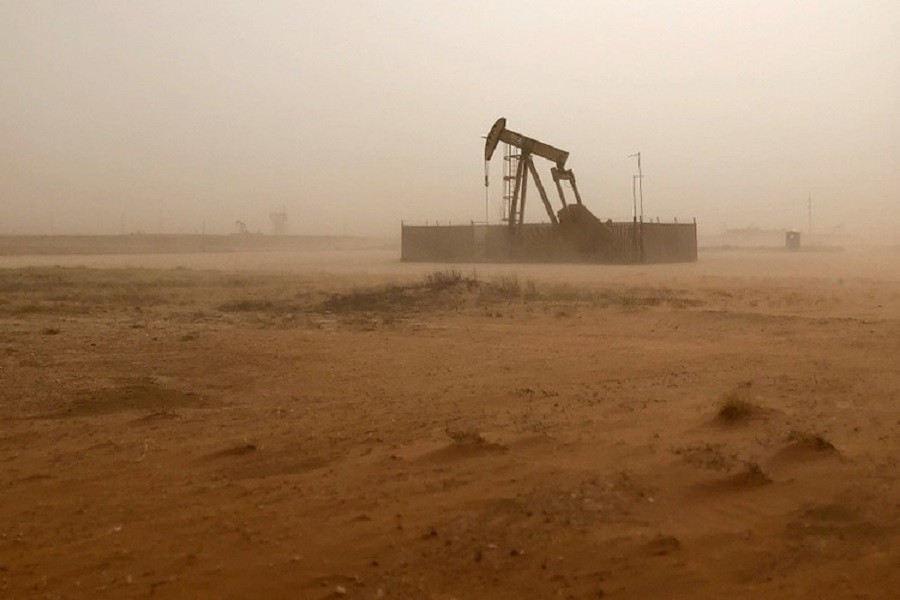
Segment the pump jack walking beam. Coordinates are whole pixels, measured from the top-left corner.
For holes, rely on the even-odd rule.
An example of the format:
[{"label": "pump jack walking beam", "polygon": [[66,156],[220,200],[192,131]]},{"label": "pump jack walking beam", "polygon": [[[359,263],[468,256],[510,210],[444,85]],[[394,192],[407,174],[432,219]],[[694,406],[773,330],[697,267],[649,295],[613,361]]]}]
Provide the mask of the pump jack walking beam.
[{"label": "pump jack walking beam", "polygon": [[506,128],[506,118],[500,118],[495,122],[486,139],[485,152],[485,160],[489,161],[499,141],[521,149],[523,153],[533,154],[554,162],[561,170],[566,163],[569,153],[554,147]]}]

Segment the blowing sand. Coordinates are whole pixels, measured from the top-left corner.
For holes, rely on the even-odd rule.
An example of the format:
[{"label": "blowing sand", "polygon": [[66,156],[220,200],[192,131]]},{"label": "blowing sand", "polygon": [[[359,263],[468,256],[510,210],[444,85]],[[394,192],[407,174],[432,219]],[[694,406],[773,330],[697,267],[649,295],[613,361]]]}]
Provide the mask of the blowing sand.
[{"label": "blowing sand", "polygon": [[9,598],[185,597],[236,598],[892,598],[900,587],[900,366],[900,251],[872,249],[842,252],[705,252],[696,264],[619,267],[510,265],[401,265],[392,250],[161,255],[0,257],[0,595]]}]

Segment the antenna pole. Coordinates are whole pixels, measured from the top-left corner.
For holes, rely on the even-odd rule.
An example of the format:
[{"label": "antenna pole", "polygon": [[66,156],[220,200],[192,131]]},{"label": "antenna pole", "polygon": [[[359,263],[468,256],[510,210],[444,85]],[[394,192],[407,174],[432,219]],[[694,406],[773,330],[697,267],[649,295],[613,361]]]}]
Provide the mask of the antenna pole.
[{"label": "antenna pole", "polygon": [[643,204],[642,181],[641,153],[637,152],[638,170],[639,171],[638,178],[639,192],[640,204],[640,212],[641,222],[643,219]]},{"label": "antenna pole", "polygon": [[640,201],[640,212],[637,211],[637,206],[635,206],[634,213],[635,218],[639,214],[642,221],[643,217],[643,204],[642,181],[642,175],[641,151],[627,157],[632,158],[636,157],[637,159],[638,175],[633,177],[638,180],[638,191],[637,195]]},{"label": "antenna pole", "polygon": [[632,183],[633,207],[633,220],[637,220],[637,203],[636,188],[636,184],[637,176],[633,174]]}]

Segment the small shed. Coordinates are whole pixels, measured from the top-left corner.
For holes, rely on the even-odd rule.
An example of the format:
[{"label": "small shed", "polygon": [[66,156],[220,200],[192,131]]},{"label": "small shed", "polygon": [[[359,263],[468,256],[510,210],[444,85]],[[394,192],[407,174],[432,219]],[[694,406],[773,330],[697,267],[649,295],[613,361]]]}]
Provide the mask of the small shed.
[{"label": "small shed", "polygon": [[792,229],[786,232],[785,241],[786,248],[791,251],[795,251],[800,250],[801,244],[801,234],[798,230]]}]

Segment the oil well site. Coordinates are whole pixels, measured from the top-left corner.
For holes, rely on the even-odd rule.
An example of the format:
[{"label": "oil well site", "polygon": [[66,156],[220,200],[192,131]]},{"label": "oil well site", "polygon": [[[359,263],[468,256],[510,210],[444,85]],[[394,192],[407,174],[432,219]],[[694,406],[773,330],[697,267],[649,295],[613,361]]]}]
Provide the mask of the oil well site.
[{"label": "oil well site", "polygon": [[[402,225],[401,254],[402,261],[439,262],[576,262],[619,264],[637,264],[697,261],[697,222],[683,223],[644,222],[642,209],[639,217],[636,208],[633,220],[625,222],[599,219],[583,202],[573,170],[565,167],[570,153],[506,128],[506,118],[499,118],[485,137],[484,161],[491,161],[499,144],[503,143],[504,224],[472,223],[465,225]],[[530,180],[550,220],[545,223],[525,223],[525,209]],[[550,172],[559,200],[556,210],[543,184],[535,158],[552,163]],[[571,196],[567,201],[566,187]]]},{"label": "oil well site", "polygon": [[[508,129],[500,118],[486,136],[485,161],[503,144],[504,220],[497,224],[402,226],[401,239],[285,235],[287,212],[276,213],[281,231],[268,235],[241,228],[227,235],[0,236],[0,596],[11,598],[431,598],[888,598],[900,584],[900,469],[895,454],[900,427],[900,251],[887,247],[855,246],[828,252],[805,251],[798,231],[739,230],[722,239],[763,241],[764,246],[698,248],[697,224],[643,220],[636,195],[633,220],[615,222],[583,199],[566,152]],[[525,222],[525,202],[541,202],[547,222]],[[539,172],[548,163],[556,195],[551,201]]]},{"label": "oil well site", "polygon": [[105,0],[70,2],[27,0],[0,4],[0,600],[891,600],[900,597],[900,215],[900,3],[889,0],[690,2],[671,0],[512,2]]}]

